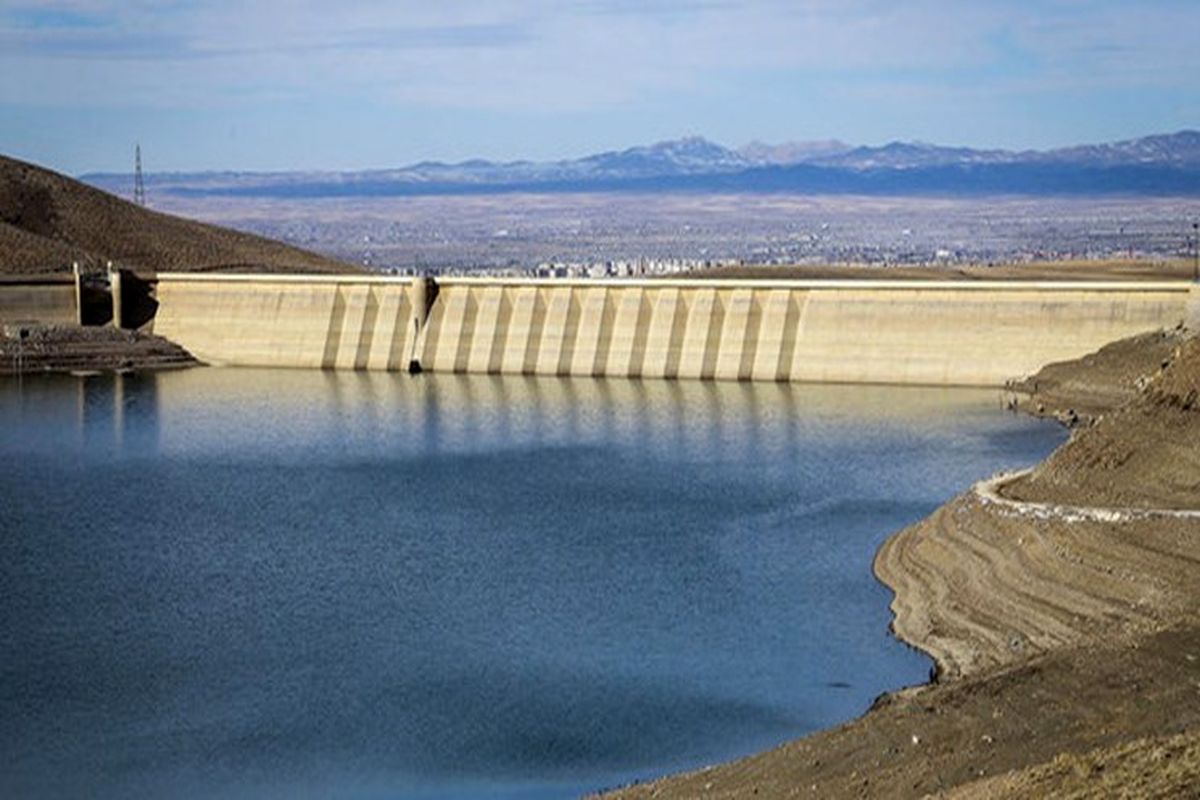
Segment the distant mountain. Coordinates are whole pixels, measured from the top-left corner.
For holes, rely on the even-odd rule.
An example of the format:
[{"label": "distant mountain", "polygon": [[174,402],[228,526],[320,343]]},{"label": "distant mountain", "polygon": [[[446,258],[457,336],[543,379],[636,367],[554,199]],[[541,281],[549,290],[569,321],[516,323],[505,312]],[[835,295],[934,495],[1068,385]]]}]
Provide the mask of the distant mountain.
[{"label": "distant mountain", "polygon": [[526,161],[503,163],[475,160],[454,164],[429,162],[385,173],[378,172],[362,173],[371,180],[387,177],[393,179],[460,181],[476,183],[542,182],[595,179],[600,180],[626,179],[731,172],[748,169],[753,163],[738,153],[702,138],[692,137],[592,155],[580,159],[538,163]]},{"label": "distant mountain", "polygon": [[959,147],[946,147],[918,142],[893,142],[880,147],[857,147],[844,152],[815,157],[805,163],[858,170],[893,169],[907,169],[961,165],[1011,163],[1019,158],[1017,154],[1001,150],[981,150]]},{"label": "distant mountain", "polygon": [[1077,146],[1048,151],[1040,154],[1022,154],[1031,156],[1030,160],[1043,162],[1114,166],[1144,165],[1171,166],[1190,168],[1200,167],[1200,131],[1187,130],[1173,134],[1155,135],[1108,144]]},{"label": "distant mountain", "polygon": [[[917,142],[892,142],[879,147],[851,146],[835,141],[765,144],[758,141],[735,151],[697,136],[554,162],[470,160],[454,164],[424,162],[396,169],[340,173],[212,173],[147,175],[147,184],[159,191],[184,195],[285,197],[388,196],[509,192],[668,191],[804,192],[896,194],[929,193],[1101,194],[1200,195],[1200,131],[1186,131],[1106,144],[1078,146],[1045,151],[1017,151],[941,146]],[[85,181],[114,192],[128,191],[129,175],[85,175]]]},{"label": "distant mountain", "polygon": [[740,148],[738,153],[756,165],[787,165],[808,162],[817,158],[839,155],[854,149],[853,146],[837,140],[818,140],[814,141],[785,142],[778,144],[769,144],[758,141],[754,141]]},{"label": "distant mountain", "polygon": [[[268,194],[291,193],[305,187],[322,186],[337,195],[388,185],[423,193],[433,187],[455,186],[464,189],[573,182],[596,182],[605,183],[652,178],[729,173],[752,168],[755,163],[738,153],[697,136],[592,155],[580,159],[545,162],[520,161],[498,162],[476,159],[453,163],[427,161],[400,168],[351,172],[304,172],[258,173],[247,172],[157,173],[145,175],[147,185],[187,193],[254,193],[260,188]],[[128,174],[98,173],[81,176],[83,181],[110,191],[126,191],[132,179]]]},{"label": "distant mountain", "polygon": [[1175,134],[1158,135],[1108,144],[1076,146],[1045,151],[1011,151],[999,149],[983,150],[960,147],[945,147],[917,142],[893,142],[880,147],[857,147],[845,152],[805,159],[805,163],[862,170],[883,169],[911,169],[924,167],[1011,164],[1056,164],[1095,167],[1142,166],[1200,168],[1200,131],[1183,131]]},{"label": "distant mountain", "polygon": [[667,141],[644,147],[636,147],[621,151],[598,154],[572,162],[558,162],[559,165],[571,165],[594,175],[608,178],[619,177],[656,177],[668,175],[689,175],[739,171],[753,166],[753,162],[737,152],[696,136],[671,141]]}]

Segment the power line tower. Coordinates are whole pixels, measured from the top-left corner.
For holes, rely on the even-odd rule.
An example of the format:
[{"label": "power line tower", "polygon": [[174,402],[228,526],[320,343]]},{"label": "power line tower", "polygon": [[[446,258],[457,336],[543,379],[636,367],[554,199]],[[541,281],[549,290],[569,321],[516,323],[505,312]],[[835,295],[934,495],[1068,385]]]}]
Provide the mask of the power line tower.
[{"label": "power line tower", "polygon": [[137,205],[144,206],[146,205],[145,189],[144,185],[141,156],[140,143],[135,146],[135,164],[134,187],[134,201]]}]

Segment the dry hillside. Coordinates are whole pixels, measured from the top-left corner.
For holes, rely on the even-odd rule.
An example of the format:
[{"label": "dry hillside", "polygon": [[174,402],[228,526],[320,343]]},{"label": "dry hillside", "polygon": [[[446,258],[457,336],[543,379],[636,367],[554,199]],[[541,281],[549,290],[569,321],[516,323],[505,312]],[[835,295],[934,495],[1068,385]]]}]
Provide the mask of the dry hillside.
[{"label": "dry hillside", "polygon": [[74,260],[86,268],[101,269],[109,259],[120,266],[142,271],[173,270],[201,271],[358,272],[358,267],[274,241],[145,209],[69,178],[30,164],[0,156],[0,273],[40,273],[69,271]]},{"label": "dry hillside", "polygon": [[[1099,418],[1089,429],[1080,432],[1026,477],[1007,487],[1006,496],[1025,501],[1138,508],[1164,508],[1191,509],[1200,507],[1200,339],[1172,333],[1153,341],[1153,335],[1138,338],[1153,345],[1149,353],[1162,364],[1155,375],[1146,378],[1136,401]],[[1167,354],[1161,353],[1165,344],[1171,348]]]}]

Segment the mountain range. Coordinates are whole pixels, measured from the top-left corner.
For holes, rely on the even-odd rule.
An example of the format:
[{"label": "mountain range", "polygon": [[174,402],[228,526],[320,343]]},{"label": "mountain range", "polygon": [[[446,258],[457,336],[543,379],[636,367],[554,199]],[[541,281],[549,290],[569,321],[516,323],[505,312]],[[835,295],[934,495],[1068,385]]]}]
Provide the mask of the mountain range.
[{"label": "mountain range", "polygon": [[[349,172],[238,172],[156,173],[145,176],[149,189],[180,195],[270,197],[388,196],[536,191],[655,191],[784,192],[890,194],[1097,194],[1200,195],[1200,131],[1189,130],[1104,144],[1075,146],[1041,151],[949,147],[917,142],[893,142],[877,147],[848,145],[838,141],[795,142],[773,145],[756,142],[734,150],[697,136],[551,162],[470,160],[458,163],[423,162],[400,168]],[[110,191],[127,192],[133,177],[111,173],[84,175],[82,180]]]}]

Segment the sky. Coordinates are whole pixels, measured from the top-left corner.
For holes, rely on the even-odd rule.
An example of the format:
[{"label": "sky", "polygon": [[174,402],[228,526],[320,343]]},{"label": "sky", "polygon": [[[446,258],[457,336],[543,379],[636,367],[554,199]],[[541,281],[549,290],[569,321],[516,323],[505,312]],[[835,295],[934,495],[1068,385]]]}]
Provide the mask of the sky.
[{"label": "sky", "polygon": [[0,0],[0,152],[69,173],[132,170],[134,144],[140,141],[146,170],[337,170],[399,166],[423,160],[567,158],[699,134],[723,144],[838,139],[859,145],[911,140],[980,147],[1044,148],[1200,128],[1200,3],[1195,0],[641,0],[160,0]]}]

